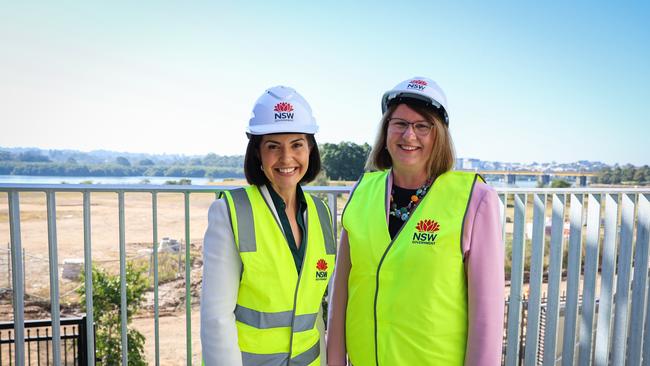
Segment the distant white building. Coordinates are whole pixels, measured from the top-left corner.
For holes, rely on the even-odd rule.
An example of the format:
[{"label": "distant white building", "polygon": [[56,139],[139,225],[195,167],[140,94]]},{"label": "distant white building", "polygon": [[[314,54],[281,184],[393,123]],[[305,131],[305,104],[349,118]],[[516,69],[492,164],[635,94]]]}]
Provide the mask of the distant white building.
[{"label": "distant white building", "polygon": [[478,159],[464,159],[463,158],[462,169],[467,170],[476,170],[481,168],[481,161]]}]

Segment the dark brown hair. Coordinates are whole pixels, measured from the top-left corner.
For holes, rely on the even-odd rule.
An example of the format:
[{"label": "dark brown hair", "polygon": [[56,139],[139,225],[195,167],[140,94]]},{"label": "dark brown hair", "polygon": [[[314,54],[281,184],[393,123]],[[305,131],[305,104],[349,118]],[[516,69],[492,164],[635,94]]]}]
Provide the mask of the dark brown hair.
[{"label": "dark brown hair", "polygon": [[[259,150],[263,135],[250,135],[246,151],[244,165],[244,171],[247,182],[252,185],[256,185],[260,186],[269,183],[268,179],[261,168],[262,164]],[[311,148],[309,158],[308,167],[306,172],[299,183],[308,183],[314,180],[321,170],[321,159],[317,143],[313,134],[305,134],[308,143]]]},{"label": "dark brown hair", "polygon": [[[421,115],[429,122],[434,125],[430,133],[434,133],[432,152],[428,162],[429,176],[438,176],[447,171],[452,170],[455,164],[455,156],[453,142],[447,126],[438,112],[428,108],[415,104],[407,103],[403,103],[416,112]],[[392,167],[392,160],[386,146],[388,122],[397,108],[399,104],[395,104],[390,106],[380,121],[380,127],[376,139],[366,163],[366,170],[384,170]]]}]

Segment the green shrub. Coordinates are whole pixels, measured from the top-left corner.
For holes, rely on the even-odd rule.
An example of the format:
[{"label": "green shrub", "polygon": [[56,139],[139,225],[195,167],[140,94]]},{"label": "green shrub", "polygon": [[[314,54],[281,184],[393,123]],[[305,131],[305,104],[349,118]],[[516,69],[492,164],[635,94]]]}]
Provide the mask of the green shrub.
[{"label": "green shrub", "polygon": [[[122,344],[121,339],[120,292],[120,275],[112,275],[100,268],[93,266],[92,274],[93,294],[93,312],[96,325],[95,340],[95,356],[102,360],[97,364],[108,365],[121,365],[121,356]],[[126,270],[127,325],[131,322],[133,314],[137,311],[144,299],[145,292],[148,286],[143,271],[129,263]],[[128,366],[139,366],[146,365],[144,350],[145,337],[135,329],[127,329],[128,355]],[[81,306],[85,310],[85,302],[86,296],[85,283],[82,277],[83,286],[77,291],[81,296]]]}]

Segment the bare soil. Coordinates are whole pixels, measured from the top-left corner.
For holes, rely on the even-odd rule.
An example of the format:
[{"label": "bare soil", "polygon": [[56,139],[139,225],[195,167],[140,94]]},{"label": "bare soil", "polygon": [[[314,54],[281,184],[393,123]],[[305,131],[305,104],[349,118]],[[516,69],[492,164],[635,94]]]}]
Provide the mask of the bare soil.
[{"label": "bare soil", "polygon": [[[49,266],[47,212],[45,194],[37,192],[20,193],[20,223],[21,239],[25,260],[25,319],[45,319],[50,317]],[[83,199],[81,193],[56,193],[56,221],[59,286],[62,316],[80,316],[81,309],[76,291],[81,285],[80,279],[70,280],[62,277],[64,260],[84,257]],[[159,288],[159,329],[161,365],[184,365],[186,360],[185,335],[186,328],[184,267],[179,273],[172,273],[172,280],[161,284]],[[93,264],[115,273],[119,272],[119,216],[117,193],[92,193],[91,198],[91,240]],[[200,363],[199,312],[199,296],[201,283],[202,263],[201,259],[202,239],[207,223],[207,210],[215,198],[214,194],[195,193],[190,196],[189,233],[192,260],[191,277],[191,319],[193,364]],[[153,240],[152,197],[147,193],[125,193],[125,245],[127,260],[137,260],[147,264]],[[10,236],[7,195],[0,193],[0,321],[11,321],[13,317],[9,246]],[[158,194],[157,218],[158,238],[170,237],[185,243],[185,211],[183,194]],[[133,326],[145,335],[147,357],[153,365],[154,348],[153,291],[147,293],[145,303],[133,321]],[[228,185],[242,184],[242,181],[227,181]],[[184,262],[185,254],[183,248],[179,259]]]}]

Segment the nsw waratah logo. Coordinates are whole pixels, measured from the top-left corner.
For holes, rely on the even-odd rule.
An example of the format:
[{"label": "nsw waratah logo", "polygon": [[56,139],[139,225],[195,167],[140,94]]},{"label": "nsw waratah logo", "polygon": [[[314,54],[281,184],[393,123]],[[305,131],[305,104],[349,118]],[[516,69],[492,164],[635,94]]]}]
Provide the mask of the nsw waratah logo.
[{"label": "nsw waratah logo", "polygon": [[412,242],[414,244],[434,245],[438,234],[437,233],[440,229],[439,223],[434,220],[428,219],[421,219],[417,224],[415,228],[415,232],[413,233]]},{"label": "nsw waratah logo", "polygon": [[428,86],[428,84],[426,81],[418,79],[413,79],[415,80],[411,80],[407,86],[407,88],[412,89],[421,90],[419,91],[426,89],[424,88]]},{"label": "nsw waratah logo", "polygon": [[328,276],[327,270],[328,266],[327,262],[323,259],[319,259],[316,264],[316,269],[317,269],[315,278],[317,279],[315,280],[327,280]]},{"label": "nsw waratah logo", "polygon": [[286,102],[278,102],[274,107],[274,115],[275,121],[292,121],[294,118],[294,112],[293,114],[294,108],[290,103]]}]

